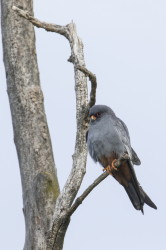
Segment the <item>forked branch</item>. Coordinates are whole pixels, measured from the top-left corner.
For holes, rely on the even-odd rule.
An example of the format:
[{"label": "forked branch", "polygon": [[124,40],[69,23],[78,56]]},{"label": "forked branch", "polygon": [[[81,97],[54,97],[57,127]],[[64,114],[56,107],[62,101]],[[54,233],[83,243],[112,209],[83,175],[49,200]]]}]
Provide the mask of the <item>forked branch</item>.
[{"label": "forked branch", "polygon": [[[43,22],[32,16],[26,11],[23,10],[15,6],[13,6],[13,10],[17,12],[21,17],[23,17],[32,23],[36,27],[45,29],[46,31],[53,32],[57,33],[64,36],[69,40],[70,44],[72,44],[71,39],[70,33],[68,29],[68,27],[69,25],[64,26]],[[68,61],[74,63],[72,64],[76,64],[76,68],[82,72],[88,77],[91,82],[91,86],[90,99],[87,107],[88,109],[94,105],[96,101],[96,97],[97,81],[96,76],[84,66],[78,64],[77,60],[74,59],[76,59],[72,54]]]},{"label": "forked branch", "polygon": [[94,74],[86,68],[80,65],[78,65],[77,68],[78,69],[84,73],[87,77],[89,77],[90,82],[91,80],[91,86],[90,99],[88,105],[88,109],[92,107],[95,104],[96,100],[96,96],[97,82],[96,75]]},{"label": "forked branch", "polygon": [[53,32],[60,34],[66,37],[67,39],[69,34],[68,34],[66,26],[64,26],[53,24],[48,23],[44,22],[41,21],[36,18],[35,18],[28,13],[30,12],[21,9],[15,6],[13,6],[12,9],[20,16],[28,20],[29,21],[35,26],[39,28],[42,28],[46,30],[46,31]]},{"label": "forked branch", "polygon": [[[79,205],[85,198],[107,175],[107,173],[105,173],[101,176],[85,191],[81,197],[77,199],[73,206],[71,206],[76,196],[82,182],[86,169],[87,150],[86,141],[87,123],[86,119],[89,108],[95,104],[96,98],[96,86],[97,88],[96,76],[88,70],[86,69],[84,59],[83,46],[82,42],[78,36],[76,30],[75,24],[71,23],[65,26],[63,26],[42,22],[32,16],[26,11],[23,10],[13,5],[13,9],[17,14],[31,22],[36,27],[45,29],[47,31],[54,32],[62,35],[67,38],[70,44],[71,50],[71,61],[74,65],[75,77],[76,105],[77,130],[76,135],[75,151],[73,157],[73,165],[70,174],[62,191],[56,201],[55,211],[53,216],[52,223],[50,227],[50,230],[47,235],[48,237],[48,249],[62,249],[58,247],[63,244],[63,240],[67,227],[67,222],[72,214]],[[90,100],[88,103],[87,76],[88,76],[91,82],[91,87]]]}]

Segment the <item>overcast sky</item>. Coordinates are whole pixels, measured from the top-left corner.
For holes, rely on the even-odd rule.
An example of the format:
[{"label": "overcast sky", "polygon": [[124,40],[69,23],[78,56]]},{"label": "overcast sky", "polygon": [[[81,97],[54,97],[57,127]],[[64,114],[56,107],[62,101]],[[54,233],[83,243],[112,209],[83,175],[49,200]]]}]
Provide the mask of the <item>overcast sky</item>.
[{"label": "overcast sky", "polygon": [[[132,145],[143,163],[135,167],[139,182],[158,207],[157,211],[145,205],[145,216],[134,209],[124,190],[113,178],[109,177],[93,191],[74,214],[67,232],[64,245],[64,250],[88,250],[92,249],[99,250],[162,250],[166,249],[166,183],[165,179],[166,173],[165,153],[166,129],[166,97],[166,2],[162,0],[94,0],[88,1],[68,0],[50,0],[44,1],[34,0],[34,6],[35,16],[43,21],[64,25],[72,20],[76,23],[78,33],[84,44],[85,61],[88,68],[96,74],[98,82],[97,97],[97,104],[105,104],[111,107],[115,112],[127,125],[130,132]],[[36,28],[36,42],[41,83],[45,99],[45,107],[52,140],[55,159],[58,170],[59,181],[62,188],[71,168],[75,136],[75,101],[73,67],[67,60],[70,55],[70,48],[67,40],[62,36]],[[2,50],[0,47],[0,111],[1,123],[0,128],[1,170],[0,193],[1,201],[0,224],[0,249],[7,250],[22,250],[24,242],[24,220],[22,210],[22,195],[19,169],[15,147],[13,140],[13,133],[6,86],[4,68],[2,58]],[[84,190],[103,170],[88,157],[87,173],[80,191]]]}]

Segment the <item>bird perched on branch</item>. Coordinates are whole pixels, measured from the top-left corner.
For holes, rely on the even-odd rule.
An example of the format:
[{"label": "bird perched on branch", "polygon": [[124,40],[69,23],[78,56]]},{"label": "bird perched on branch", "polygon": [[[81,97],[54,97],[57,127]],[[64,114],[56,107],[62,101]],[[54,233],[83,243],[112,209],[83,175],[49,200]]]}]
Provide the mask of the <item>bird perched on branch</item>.
[{"label": "bird perched on branch", "polygon": [[107,106],[103,105],[94,105],[90,110],[89,117],[90,115],[90,124],[89,129],[87,133],[87,143],[89,152],[92,158],[96,162],[98,162],[105,168],[103,169],[113,176],[125,189],[135,209],[143,211],[144,203],[155,209],[157,209],[156,205],[155,205],[144,191],[140,185],[136,177],[133,165],[140,165],[141,163],[137,155],[131,146],[129,133],[127,127],[123,121],[116,116],[112,109]]}]

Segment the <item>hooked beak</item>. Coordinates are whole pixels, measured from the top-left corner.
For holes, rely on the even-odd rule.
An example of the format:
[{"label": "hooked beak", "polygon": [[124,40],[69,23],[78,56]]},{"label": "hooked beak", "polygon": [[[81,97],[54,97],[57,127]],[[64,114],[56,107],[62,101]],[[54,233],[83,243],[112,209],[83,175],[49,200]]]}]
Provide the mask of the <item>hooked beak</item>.
[{"label": "hooked beak", "polygon": [[93,115],[89,118],[91,118],[91,120],[96,120],[96,116]]}]

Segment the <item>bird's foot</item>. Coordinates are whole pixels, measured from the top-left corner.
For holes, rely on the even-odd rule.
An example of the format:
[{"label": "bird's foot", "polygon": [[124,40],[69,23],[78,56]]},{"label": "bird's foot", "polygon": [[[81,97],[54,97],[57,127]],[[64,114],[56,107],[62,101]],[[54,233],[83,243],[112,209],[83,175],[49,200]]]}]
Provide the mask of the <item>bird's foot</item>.
[{"label": "bird's foot", "polygon": [[119,165],[117,164],[118,160],[116,159],[113,160],[111,165],[113,170],[118,171],[118,169]]},{"label": "bird's foot", "polygon": [[123,161],[126,161],[130,159],[129,155],[127,154],[125,154],[118,159],[114,159],[111,164],[112,165],[109,165],[103,169],[103,171],[107,171],[108,173],[112,175],[114,171],[119,171],[119,169],[118,169],[121,165]]},{"label": "bird's foot", "polygon": [[111,164],[112,165],[109,165],[103,169],[103,171],[107,171],[108,173],[112,175],[112,174],[114,171],[118,171],[118,169],[115,165],[115,164],[117,160],[115,159],[114,159]]},{"label": "bird's foot", "polygon": [[105,171],[109,173],[111,176],[113,171],[113,170],[111,166],[109,164],[107,167],[103,168],[103,171]]}]

